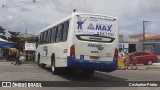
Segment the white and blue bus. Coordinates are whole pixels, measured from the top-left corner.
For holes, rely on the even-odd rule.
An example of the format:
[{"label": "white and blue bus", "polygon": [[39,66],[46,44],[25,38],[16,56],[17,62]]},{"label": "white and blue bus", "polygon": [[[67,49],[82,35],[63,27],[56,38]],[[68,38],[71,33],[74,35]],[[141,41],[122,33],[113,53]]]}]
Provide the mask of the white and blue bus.
[{"label": "white and blue bus", "polygon": [[59,70],[60,72],[62,68],[74,69],[82,71],[82,73],[90,75],[93,75],[95,71],[100,71],[109,72],[113,71],[117,69],[118,47],[119,40],[118,27],[118,18],[105,15],[94,14],[82,13],[73,13],[70,16],[65,18],[60,21],[53,24],[40,31],[40,39],[39,44],[36,51],[36,56],[38,64],[41,67],[47,66],[51,66],[53,75],[54,74],[58,74]]}]

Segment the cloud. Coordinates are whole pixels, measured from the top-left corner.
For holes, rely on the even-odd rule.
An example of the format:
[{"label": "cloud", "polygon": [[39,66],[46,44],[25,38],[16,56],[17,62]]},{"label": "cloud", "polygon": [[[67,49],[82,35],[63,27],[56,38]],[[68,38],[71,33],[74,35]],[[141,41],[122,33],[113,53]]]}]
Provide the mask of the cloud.
[{"label": "cloud", "polygon": [[26,28],[28,28],[28,32],[33,34],[37,35],[39,30],[40,30],[48,25],[47,23],[34,21],[29,15],[28,18],[25,14],[21,13],[18,12],[20,12],[19,9],[15,8],[8,8],[6,9],[2,9],[4,10],[0,15],[0,25],[8,31],[10,30],[19,32],[24,33]]},{"label": "cloud", "polygon": [[156,21],[160,19],[159,14],[160,16],[160,8],[159,10],[160,6],[160,0],[140,0],[136,8],[136,10],[134,10],[128,9],[124,11],[124,14],[122,14],[122,17],[125,16],[124,20],[125,18],[128,22],[130,19],[130,21],[145,20],[149,20]]},{"label": "cloud", "polygon": [[[76,3],[75,0],[52,0],[54,5],[55,5],[55,9],[60,12],[63,13],[70,13],[75,9],[77,9],[77,11],[89,12],[93,11],[92,10],[91,4],[90,6],[85,0],[76,0]],[[66,3],[67,2],[69,3]]]},{"label": "cloud", "polygon": [[55,22],[71,14],[73,10],[73,9],[77,9],[77,12],[82,12],[102,14],[112,16],[118,17],[119,19],[120,33],[122,33],[126,36],[130,34],[133,34],[142,32],[142,22],[143,20],[147,20],[151,21],[146,25],[146,30],[150,31],[157,32],[160,27],[160,16],[159,18],[160,12],[160,0],[120,0],[122,1],[116,0],[36,0],[36,3],[33,3],[32,0],[1,0],[0,5],[4,4],[9,6],[5,8],[0,8],[0,26],[2,26],[6,28],[10,28],[11,30],[24,32],[26,27],[27,29],[28,27],[28,32],[36,34],[42,29]]},{"label": "cloud", "polygon": [[160,26],[159,25],[160,23],[153,23],[149,24],[146,28],[146,32],[149,32],[155,34],[160,34],[159,29],[160,31]]},{"label": "cloud", "polygon": [[128,35],[136,34],[135,33],[135,32],[130,30],[122,29],[120,29],[119,32],[120,35],[123,35],[124,42],[125,41],[129,40],[128,39]]},{"label": "cloud", "polygon": [[146,32],[149,32],[153,34],[160,34],[159,31],[160,27],[159,23],[160,19],[159,14],[160,16],[160,0],[139,0],[138,4],[137,5],[134,9],[132,8],[128,8],[125,10],[124,11],[121,16],[121,21],[119,22],[121,22],[120,26],[121,24],[121,29],[126,31],[126,35],[129,35],[130,31],[131,31],[135,32],[136,35],[136,32],[138,33],[142,33],[143,27],[143,23],[142,25],[143,20],[146,20],[150,22],[146,23],[145,24]]},{"label": "cloud", "polygon": [[24,32],[26,27],[27,29],[28,27],[28,32],[36,34],[38,34],[39,31],[45,27],[71,14],[73,10],[73,9],[77,9],[77,11],[82,11],[87,12],[91,11],[91,6],[84,0],[46,0],[45,1],[41,0],[36,0],[36,2],[34,5],[32,1],[20,0],[3,0],[3,2],[0,2],[0,5],[5,5],[5,7],[0,9],[1,10],[0,17],[0,25],[7,29],[8,30],[19,31]]}]

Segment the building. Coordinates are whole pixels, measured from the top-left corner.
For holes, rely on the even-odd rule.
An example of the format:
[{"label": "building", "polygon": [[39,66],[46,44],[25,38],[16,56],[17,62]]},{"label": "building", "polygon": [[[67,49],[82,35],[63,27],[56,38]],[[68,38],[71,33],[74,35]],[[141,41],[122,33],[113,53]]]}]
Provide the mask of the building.
[{"label": "building", "polygon": [[[133,35],[129,35],[129,37],[128,41],[131,42],[139,42],[143,41],[143,34],[137,34]],[[149,33],[145,33],[145,40],[147,40],[147,37],[154,36],[153,34]]]},{"label": "building", "polygon": [[[155,35],[153,36],[149,36],[145,38],[145,41],[148,42],[160,42],[160,35]],[[140,41],[143,41],[143,38],[141,38]]]},{"label": "building", "polygon": [[120,34],[119,37],[119,42],[123,42],[124,40],[123,39],[123,35]]}]

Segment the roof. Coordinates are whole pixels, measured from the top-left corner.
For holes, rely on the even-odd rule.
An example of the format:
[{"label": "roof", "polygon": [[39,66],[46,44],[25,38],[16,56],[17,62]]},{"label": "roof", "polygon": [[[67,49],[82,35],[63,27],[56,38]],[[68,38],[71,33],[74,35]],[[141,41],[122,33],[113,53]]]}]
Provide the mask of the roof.
[{"label": "roof", "polygon": [[[155,35],[157,36],[151,36],[145,37],[145,39],[150,40],[154,40],[159,39],[160,41],[160,35]],[[139,40],[143,40],[143,37],[142,37],[140,38],[139,39]]]},{"label": "roof", "polygon": [[151,39],[160,39],[160,35],[155,35],[157,36],[151,36],[147,38]]},{"label": "roof", "polygon": [[[139,33],[141,34],[128,35],[130,37],[138,37],[143,36],[143,33]],[[145,35],[145,36],[148,35],[150,36],[154,34],[148,33],[150,32],[146,32]]]},{"label": "roof", "polygon": [[10,42],[1,38],[0,37],[0,42],[9,43],[13,43],[15,42]]},{"label": "roof", "polygon": [[4,42],[8,42],[8,41],[1,38],[0,37],[0,41]]}]

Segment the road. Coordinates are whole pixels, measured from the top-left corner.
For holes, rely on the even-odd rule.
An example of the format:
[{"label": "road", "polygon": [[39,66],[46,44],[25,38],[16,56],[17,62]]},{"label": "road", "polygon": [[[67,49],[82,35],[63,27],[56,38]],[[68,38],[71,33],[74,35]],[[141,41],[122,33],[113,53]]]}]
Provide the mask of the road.
[{"label": "road", "polygon": [[[93,77],[92,75],[91,77],[83,75],[79,73],[66,73],[62,75],[52,75],[51,70],[50,68],[39,68],[38,66],[34,65],[26,65],[16,66],[9,64],[0,64],[0,80],[3,81],[74,81],[80,81],[85,83],[89,81],[94,82],[102,81],[106,82],[115,81],[160,81],[159,75],[160,77],[160,72],[158,71],[140,70],[118,70],[110,73],[100,72],[96,72]],[[78,87],[67,87],[69,88],[61,87],[62,88],[54,87],[53,86],[52,90],[53,88],[59,90],[59,89],[63,90],[73,90],[77,89],[84,90],[88,90],[93,89],[91,90],[111,89],[109,90],[121,89],[117,87],[114,87],[114,89],[110,87],[94,87],[94,84],[93,86],[94,88],[83,87],[76,88]],[[150,90],[150,88],[146,87],[144,88],[136,88],[140,90],[144,89],[147,90],[147,89]],[[10,89],[10,88],[4,90],[6,90],[11,90],[15,89],[16,90],[21,90],[18,88],[14,88]],[[128,90],[128,87],[122,87],[121,86],[122,90]],[[43,88],[32,88],[30,89],[42,90],[43,90]],[[45,89],[46,90],[50,90],[51,88],[46,88]],[[158,88],[151,88],[155,90]],[[26,88],[22,88],[25,90],[25,89],[27,90]],[[3,88],[0,88],[1,89],[3,90]],[[131,88],[130,88],[131,90],[133,89]]]}]

